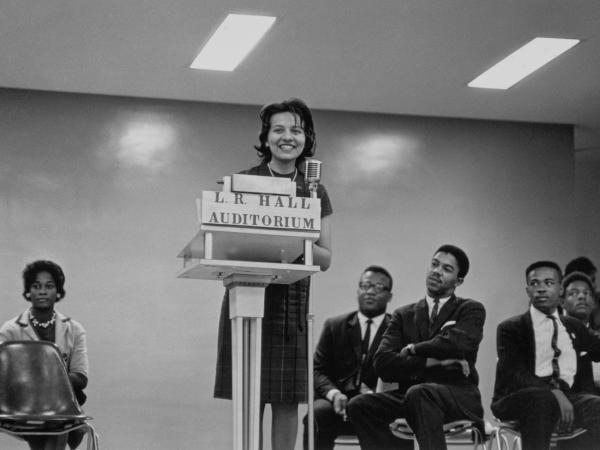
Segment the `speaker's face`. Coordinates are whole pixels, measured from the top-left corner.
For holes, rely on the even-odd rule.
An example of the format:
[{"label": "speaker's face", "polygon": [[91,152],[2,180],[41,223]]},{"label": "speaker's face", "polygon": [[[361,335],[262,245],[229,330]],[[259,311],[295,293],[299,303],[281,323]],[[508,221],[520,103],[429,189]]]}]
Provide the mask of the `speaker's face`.
[{"label": "speaker's face", "polygon": [[272,154],[272,160],[275,164],[280,163],[284,164],[295,161],[302,153],[304,149],[306,138],[301,121],[298,115],[287,112],[274,114],[271,118],[271,124],[267,138],[267,143]]}]

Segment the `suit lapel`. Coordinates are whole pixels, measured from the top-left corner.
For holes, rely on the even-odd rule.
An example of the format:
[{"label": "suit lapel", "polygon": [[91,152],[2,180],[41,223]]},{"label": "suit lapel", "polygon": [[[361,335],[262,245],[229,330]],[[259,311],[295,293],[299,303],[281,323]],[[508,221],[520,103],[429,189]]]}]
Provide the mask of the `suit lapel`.
[{"label": "suit lapel", "polygon": [[577,339],[577,332],[569,321],[565,319],[563,315],[559,315],[559,318],[569,337],[571,341],[574,350],[576,351],[577,355],[579,355],[579,343]]},{"label": "suit lapel", "polygon": [[431,328],[431,336],[435,335],[439,331],[442,326],[447,320],[454,312],[458,306],[456,298],[453,294],[444,304],[440,309],[438,315]]},{"label": "suit lapel", "polygon": [[530,369],[535,373],[536,356],[535,347],[535,337],[531,315],[528,310],[523,316],[523,321],[525,326],[525,330],[528,344],[527,352],[528,350],[528,357],[527,359],[530,363]]},{"label": "suit lapel", "polygon": [[362,354],[361,344],[362,345],[361,331],[357,313],[354,313],[348,321],[348,332],[350,335],[352,345],[357,363],[359,365],[360,365]]},{"label": "suit lapel", "polygon": [[389,321],[388,315],[386,314],[383,319],[379,327],[369,348],[367,356],[367,361],[370,361],[373,357],[380,343]]},{"label": "suit lapel", "polygon": [[31,340],[40,340],[33,328],[30,324],[29,319],[29,309],[23,313],[21,315],[17,320],[18,323],[22,328],[23,333],[27,335]]},{"label": "suit lapel", "polygon": [[425,299],[421,299],[421,300],[417,302],[415,309],[415,323],[418,335],[419,338],[417,342],[425,341],[429,339],[429,312],[427,303]]}]

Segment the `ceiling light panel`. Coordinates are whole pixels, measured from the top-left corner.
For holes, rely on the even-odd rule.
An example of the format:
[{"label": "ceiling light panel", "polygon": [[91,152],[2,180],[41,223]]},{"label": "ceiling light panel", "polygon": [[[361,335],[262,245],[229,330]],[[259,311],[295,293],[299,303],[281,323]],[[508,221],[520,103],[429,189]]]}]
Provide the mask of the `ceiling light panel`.
[{"label": "ceiling light panel", "polygon": [[565,39],[536,37],[469,83],[468,86],[476,88],[507,89],[515,84],[550,61],[580,42],[578,39]]},{"label": "ceiling light panel", "polygon": [[233,71],[244,58],[255,46],[273,24],[277,18],[269,16],[243,15],[238,14],[229,14],[222,23],[189,67],[196,69],[227,71]]}]

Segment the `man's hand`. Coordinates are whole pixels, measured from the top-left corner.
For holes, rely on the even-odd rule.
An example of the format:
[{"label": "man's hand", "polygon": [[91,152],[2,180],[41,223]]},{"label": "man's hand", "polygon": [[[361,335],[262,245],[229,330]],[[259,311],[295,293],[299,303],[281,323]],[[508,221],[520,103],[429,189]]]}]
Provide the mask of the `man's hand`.
[{"label": "man's hand", "polygon": [[402,357],[414,356],[414,344],[411,343],[411,344],[406,345],[405,347],[401,349],[399,356]]},{"label": "man's hand", "polygon": [[558,431],[564,431],[568,432],[572,429],[574,417],[574,412],[573,407],[571,403],[560,389],[553,389],[552,392],[557,400],[560,408],[561,415],[559,421],[558,427]]},{"label": "man's hand", "polygon": [[346,421],[346,408],[348,401],[348,397],[340,392],[336,392],[333,398],[333,405],[335,413],[342,416]]}]

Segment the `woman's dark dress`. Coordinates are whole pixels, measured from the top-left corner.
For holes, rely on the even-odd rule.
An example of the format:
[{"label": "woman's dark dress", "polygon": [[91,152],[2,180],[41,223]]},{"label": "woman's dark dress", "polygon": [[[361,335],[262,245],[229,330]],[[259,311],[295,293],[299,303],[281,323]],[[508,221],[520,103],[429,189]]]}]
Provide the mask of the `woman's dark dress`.
[{"label": "woman's dark dress", "polygon": [[[307,398],[307,337],[306,322],[310,281],[310,276],[290,285],[271,284],[266,288],[264,316],[262,325],[261,402],[267,403],[276,402],[305,402]],[[229,298],[227,290],[222,303],[218,336],[218,349],[214,397],[231,399],[232,371],[231,321],[229,319]],[[323,186],[319,185],[317,195],[321,200],[321,217],[325,217],[333,213],[327,192]],[[296,178],[297,196],[309,197],[309,191],[305,184],[303,175],[299,170]],[[241,173],[252,175],[272,176],[266,164],[262,164]]]}]

